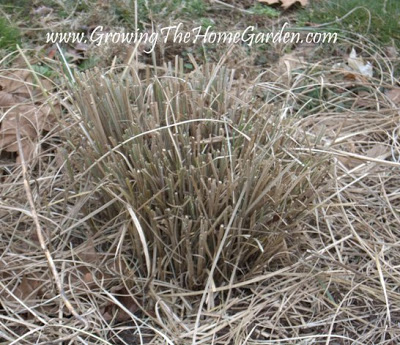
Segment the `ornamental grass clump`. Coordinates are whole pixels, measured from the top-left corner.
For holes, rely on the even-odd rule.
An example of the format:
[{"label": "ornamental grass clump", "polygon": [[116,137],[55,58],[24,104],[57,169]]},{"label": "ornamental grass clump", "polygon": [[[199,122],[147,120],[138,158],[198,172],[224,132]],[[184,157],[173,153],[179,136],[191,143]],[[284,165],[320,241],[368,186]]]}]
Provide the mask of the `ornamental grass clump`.
[{"label": "ornamental grass clump", "polygon": [[83,171],[88,171],[101,186],[103,202],[116,200],[102,216],[125,221],[130,234],[132,251],[142,275],[166,281],[174,281],[185,287],[193,289],[204,287],[211,274],[214,283],[219,285],[248,278],[262,272],[275,258],[288,259],[288,253],[294,244],[294,233],[299,221],[313,205],[315,194],[324,179],[327,164],[304,149],[305,136],[299,135],[292,119],[286,119],[270,106],[260,104],[251,87],[246,90],[243,79],[235,77],[234,72],[218,66],[204,65],[188,75],[183,74],[182,64],[178,63],[174,69],[170,68],[163,75],[151,76],[149,70],[141,80],[134,70],[126,70],[122,73],[110,72],[102,75],[99,71],[83,74],[78,78],[74,93],[81,119],[81,135],[84,141],[77,156],[85,162],[79,165]]}]

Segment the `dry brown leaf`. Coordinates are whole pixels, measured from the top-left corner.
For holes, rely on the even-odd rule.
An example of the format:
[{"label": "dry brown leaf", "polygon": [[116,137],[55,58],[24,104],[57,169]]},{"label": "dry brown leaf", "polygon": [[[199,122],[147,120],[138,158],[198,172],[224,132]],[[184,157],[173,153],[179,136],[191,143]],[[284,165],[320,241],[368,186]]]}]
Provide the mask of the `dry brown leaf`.
[{"label": "dry brown leaf", "polygon": [[385,159],[390,151],[389,146],[383,143],[377,143],[374,145],[369,149],[365,152],[365,156],[372,158],[381,159]]},{"label": "dry brown leaf", "polygon": [[393,88],[393,89],[386,91],[385,94],[396,106],[400,106],[400,88]]},{"label": "dry brown leaf", "polygon": [[308,0],[257,0],[261,3],[265,3],[269,5],[277,4],[277,3],[281,2],[281,6],[285,9],[287,9],[296,3],[299,3],[304,7],[308,5]]},{"label": "dry brown leaf", "polygon": [[87,44],[78,42],[74,47],[77,51],[81,51],[84,52],[88,51],[89,47],[89,45]]},{"label": "dry brown leaf", "polygon": [[[36,150],[41,133],[44,129],[48,131],[53,128],[55,119],[49,106],[43,104],[43,95],[41,90],[37,85],[31,72],[26,70],[18,70],[16,71],[5,71],[0,76],[0,110],[3,110],[0,114],[0,151],[15,152],[19,151],[17,140],[17,130],[21,136],[22,151],[27,160],[31,158]],[[41,85],[49,91],[53,85],[47,80],[41,80]],[[17,164],[22,158],[17,157]]]},{"label": "dry brown leaf", "polygon": [[[1,123],[0,135],[12,134],[16,134],[17,130],[18,129],[22,137],[25,136],[33,137],[37,136],[38,124],[40,123],[40,119],[43,115],[38,110],[38,108],[33,105],[20,105],[7,112]],[[18,117],[20,117],[18,125]]]},{"label": "dry brown leaf", "polygon": [[359,83],[365,84],[369,84],[369,79],[373,77],[373,65],[369,62],[365,63],[363,58],[360,56],[358,56],[354,48],[353,48],[347,59],[347,63],[337,63],[332,66],[333,70],[343,75],[344,79],[348,82],[347,87],[353,87]]},{"label": "dry brown leaf", "polygon": [[[5,135],[12,134],[16,135],[18,129],[22,137],[29,137],[33,139],[37,138],[42,130],[49,130],[51,129],[50,108],[49,106],[38,106],[29,104],[27,105],[20,105],[15,107],[8,111],[1,122],[0,134],[0,138]],[[18,122],[18,116],[19,118],[19,125]]]},{"label": "dry brown leaf", "polygon": [[1,136],[0,137],[0,148],[5,151],[8,152],[14,152],[18,151],[17,141],[15,133],[11,133],[13,134],[5,134]]},{"label": "dry brown leaf", "polygon": [[392,46],[393,47],[386,47],[385,50],[387,56],[391,59],[397,59],[399,55],[397,50],[396,48]]},{"label": "dry brown leaf", "polygon": [[[27,140],[25,141],[23,141],[22,150],[24,157],[24,159],[28,161],[32,159],[34,156],[38,143]],[[20,155],[17,156],[16,161],[17,164],[21,164],[22,163],[22,159]]]},{"label": "dry brown leaf", "polygon": [[261,3],[265,3],[269,5],[271,5],[275,4],[280,3],[280,0],[257,0]]},{"label": "dry brown leaf", "polygon": [[39,6],[41,7],[36,8],[33,10],[33,14],[43,16],[47,15],[53,12],[53,9],[49,7],[43,6]]},{"label": "dry brown leaf", "polygon": [[[27,138],[21,140],[22,150],[25,160],[29,160],[32,159],[38,145],[38,143],[31,141]],[[3,150],[7,152],[17,152],[19,151],[18,144],[16,140],[15,136],[5,136],[4,139],[4,145]],[[19,164],[23,161],[19,155],[18,155],[16,159],[16,163]],[[37,237],[35,237],[31,239],[36,241],[38,241]],[[3,141],[0,137],[0,142],[2,145]]]},{"label": "dry brown leaf", "polygon": [[373,77],[373,70],[372,66],[369,62],[365,63],[362,57],[358,56],[354,48],[352,48],[352,50],[347,61],[350,68],[354,71],[366,77],[371,78]]},{"label": "dry brown leaf", "polygon": [[78,266],[77,269],[81,272],[83,276],[83,280],[89,288],[93,289],[97,286],[96,281],[100,279],[101,280],[105,277],[105,273],[100,270],[93,271],[93,267],[99,267],[102,258],[96,249],[93,239],[93,236],[89,235],[88,239],[80,246],[76,250],[78,256],[83,266]]},{"label": "dry brown leaf", "polygon": [[[31,159],[33,154],[36,150],[38,138],[39,138],[41,129],[44,127],[49,127],[44,125],[46,123],[49,109],[45,108],[40,108],[34,105],[20,105],[10,110],[2,121],[0,131],[0,150],[3,150],[7,152],[18,152],[19,150],[17,139],[17,131],[19,131],[21,138],[21,144],[25,159],[27,160]],[[17,163],[21,163],[21,158],[17,156]],[[18,125],[18,115],[20,117]]]},{"label": "dry brown leaf", "polygon": [[94,282],[94,278],[91,272],[86,272],[84,275],[83,279],[88,285],[93,283]]},{"label": "dry brown leaf", "polygon": [[3,91],[0,91],[0,107],[10,107],[16,104],[25,102],[26,100],[25,98],[20,96]]},{"label": "dry brown leaf", "polygon": [[[29,70],[19,70],[15,71],[9,71],[3,72],[0,76],[0,90],[8,93],[13,95],[29,99],[36,98],[32,99],[36,102],[42,97],[42,92],[40,88],[36,86],[35,80],[32,74]],[[52,84],[47,80],[43,79],[41,82],[44,88],[48,90],[52,89]]]},{"label": "dry brown leaf", "polygon": [[[39,290],[41,284],[39,279],[33,275],[22,275],[22,279],[18,282],[16,282],[15,288],[9,287],[12,292],[14,296],[23,301],[28,305],[36,304],[35,300],[38,296]],[[3,301],[15,302],[15,298],[9,294],[6,290],[0,290],[0,296]],[[4,273],[0,278],[5,279]]]},{"label": "dry brown leaf", "polygon": [[307,65],[307,63],[303,56],[299,56],[296,51],[291,53],[283,55],[280,59],[279,59],[277,71],[278,75],[283,76],[285,80],[288,78],[290,79],[293,71],[298,69],[301,68],[305,68]]},{"label": "dry brown leaf", "polygon": [[25,275],[22,279],[21,282],[17,288],[14,293],[17,297],[24,301],[35,299],[38,291],[36,289],[39,287],[40,283],[38,280],[32,277],[29,278],[29,277]]},{"label": "dry brown leaf", "polygon": [[82,262],[93,264],[97,263],[102,260],[101,259],[100,255],[96,249],[92,235],[89,235],[87,240],[79,247],[78,257],[82,260]]},{"label": "dry brown leaf", "polygon": [[[389,150],[388,146],[382,143],[376,143],[370,148],[365,152],[361,155],[369,158],[380,159],[384,159],[388,156]],[[341,161],[348,169],[352,169],[366,162],[365,160],[359,159],[350,156],[348,157],[338,157],[339,161]],[[354,148],[353,150],[349,150],[353,153],[356,153]]]},{"label": "dry brown leaf", "polygon": [[282,56],[279,60],[279,65],[284,66],[286,66],[287,70],[290,72],[296,69],[306,67],[306,63],[305,59],[301,56],[297,55],[297,53],[290,53]]},{"label": "dry brown leaf", "polygon": [[68,48],[66,52],[65,51],[65,56],[71,63],[79,61],[85,58],[79,53],[79,51],[73,48]]},{"label": "dry brown leaf", "polygon": [[3,73],[0,77],[0,88],[1,90],[11,94],[18,94],[22,97],[29,98],[31,94],[30,89],[30,85],[32,82],[31,73],[28,71],[22,70],[24,71],[7,71]]},{"label": "dry brown leaf", "polygon": [[359,93],[358,91],[357,97],[354,103],[354,106],[372,109],[376,109],[377,105],[377,103],[376,98],[372,96],[370,92],[366,91],[360,91]]},{"label": "dry brown leaf", "polygon": [[[114,318],[117,322],[121,322],[131,320],[131,316],[117,305],[112,303],[106,305],[102,311],[103,318],[108,321]],[[125,288],[123,288],[115,293],[119,301],[129,312],[133,314],[137,313],[141,309],[135,301],[128,293]]]}]

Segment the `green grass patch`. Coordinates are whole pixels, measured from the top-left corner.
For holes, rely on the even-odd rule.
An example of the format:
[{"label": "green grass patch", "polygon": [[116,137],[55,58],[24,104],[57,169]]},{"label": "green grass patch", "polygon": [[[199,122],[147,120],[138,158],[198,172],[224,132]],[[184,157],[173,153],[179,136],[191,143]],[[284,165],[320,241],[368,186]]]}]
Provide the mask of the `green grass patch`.
[{"label": "green grass patch", "polygon": [[201,20],[206,15],[207,11],[206,3],[202,0],[195,0],[191,1],[185,0],[163,0],[159,1],[155,0],[138,0],[136,7],[135,7],[134,2],[115,1],[113,4],[113,10],[115,15],[119,21],[132,28],[134,27],[136,12],[137,10],[137,19],[140,29],[144,22],[149,22],[153,20],[157,22],[163,22],[167,18],[175,19],[184,18],[188,19],[188,18]]},{"label": "green grass patch", "polygon": [[31,8],[32,4],[30,0],[2,0],[0,3],[0,8],[9,14],[15,14],[17,13],[21,15],[26,16],[28,15]]},{"label": "green grass patch", "polygon": [[263,5],[261,3],[257,3],[252,7],[250,9],[254,14],[259,15],[264,15],[270,17],[276,17],[280,16],[281,12],[271,7]]},{"label": "green grass patch", "polygon": [[399,46],[400,40],[400,2],[397,0],[379,1],[373,0],[336,0],[334,1],[330,0],[328,1],[318,1],[313,3],[310,7],[301,12],[299,18],[301,23],[311,22],[320,24],[327,23],[332,23],[329,27],[334,29],[345,30],[366,36],[381,44],[389,44],[395,41],[396,45]]},{"label": "green grass patch", "polygon": [[0,49],[15,48],[15,45],[19,42],[20,34],[18,29],[10,25],[10,23],[4,18],[0,18]]}]

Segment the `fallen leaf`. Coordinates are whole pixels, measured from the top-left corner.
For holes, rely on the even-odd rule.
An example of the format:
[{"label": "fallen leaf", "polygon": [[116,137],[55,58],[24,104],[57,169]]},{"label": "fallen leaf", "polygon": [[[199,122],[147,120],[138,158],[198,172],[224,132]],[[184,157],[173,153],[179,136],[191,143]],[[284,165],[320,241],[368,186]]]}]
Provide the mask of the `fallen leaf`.
[{"label": "fallen leaf", "polygon": [[376,143],[369,149],[365,152],[365,156],[372,158],[381,159],[385,159],[390,151],[389,146],[383,143]]},{"label": "fallen leaf", "polygon": [[396,106],[400,106],[400,88],[393,88],[391,89],[386,91],[385,94]]},{"label": "fallen leaf", "polygon": [[[390,151],[387,145],[386,145],[382,143],[377,143],[373,145],[373,146],[363,153],[361,155],[365,157],[377,159],[386,159]],[[349,157],[338,157],[339,161],[341,161],[348,169],[352,169],[362,164],[364,164],[367,162],[364,160],[355,158],[351,156],[347,156]],[[352,153],[357,153],[355,149],[349,151]]]},{"label": "fallen leaf", "polygon": [[[50,106],[44,104],[44,97],[41,90],[37,85],[31,72],[26,70],[17,70],[15,71],[6,71],[0,75],[0,151],[13,152],[18,152],[19,148],[17,140],[17,132],[21,137],[21,141],[22,151],[26,160],[30,159],[36,151],[42,130],[50,131],[54,126],[55,118],[51,111]],[[52,88],[52,84],[47,80],[44,79],[40,81],[42,85],[48,92]],[[18,156],[15,162],[20,163],[21,157]],[[57,104],[54,108],[58,108]]]},{"label": "fallen leaf", "polygon": [[359,107],[361,107],[365,109],[376,109],[378,105],[378,103],[376,99],[370,92],[366,91],[359,91],[357,94],[357,98],[355,99],[354,106]]},{"label": "fallen leaf", "polygon": [[78,248],[76,250],[77,253],[82,262],[93,264],[95,264],[101,261],[101,257],[96,248],[94,242],[93,236],[89,233],[87,240]]},{"label": "fallen leaf", "polygon": [[397,49],[394,47],[386,47],[385,51],[387,55],[389,58],[394,59],[398,58],[399,55]]},{"label": "fallen leaf", "polygon": [[[126,312],[117,305],[112,303],[111,303],[104,307],[102,312],[104,319],[108,321],[114,318],[118,322],[122,322],[126,321],[131,320],[131,315]],[[120,290],[115,292],[114,294],[117,298],[120,303],[132,314],[136,314],[140,309],[140,307],[130,295],[124,287]]]},{"label": "fallen leaf", "polygon": [[78,50],[72,48],[68,48],[66,52],[65,51],[65,55],[71,63],[79,61],[83,59],[83,57],[78,51]]},{"label": "fallen leaf", "polygon": [[342,74],[344,79],[349,82],[347,87],[353,87],[360,83],[364,84],[370,82],[367,80],[373,76],[373,66],[370,62],[365,63],[362,57],[357,56],[355,49],[353,48],[347,60],[347,63],[337,63],[332,66],[332,70],[341,74]]},{"label": "fallen leaf", "polygon": [[22,279],[21,282],[14,293],[19,298],[24,301],[30,300],[34,300],[36,297],[38,291],[36,289],[40,286],[40,282],[35,278],[25,275]]},{"label": "fallen leaf", "polygon": [[286,69],[290,72],[294,70],[299,68],[303,68],[307,66],[305,59],[301,56],[300,56],[295,53],[290,53],[282,56],[279,60],[279,65],[284,66],[286,66]]},{"label": "fallen leaf", "polygon": [[306,68],[307,64],[307,63],[303,56],[298,55],[296,51],[293,52],[288,54],[284,54],[279,60],[278,64],[278,68],[276,69],[276,73],[282,77],[285,82],[286,82],[291,79],[293,72],[294,71],[302,68]]},{"label": "fallen leaf", "polygon": [[[37,87],[36,82],[32,74],[29,70],[18,70],[16,71],[6,71],[0,75],[0,90],[16,96],[22,97],[27,99],[31,99],[35,98],[34,101],[36,102],[43,98],[41,89]],[[44,88],[48,90],[52,90],[52,86],[51,82],[45,79],[42,79],[41,82]],[[0,104],[1,107],[5,105]]]},{"label": "fallen leaf", "polygon": [[269,5],[271,5],[275,4],[280,3],[280,0],[257,0],[261,3],[265,3]]},{"label": "fallen leaf", "polygon": [[[38,143],[36,142],[31,142],[27,140],[22,142],[23,143],[22,148],[22,152],[25,160],[27,161],[31,160],[34,156],[37,148],[38,147]],[[17,156],[16,161],[17,164],[21,164],[22,162],[21,154]]]},{"label": "fallen leaf", "polygon": [[53,12],[53,9],[45,6],[41,6],[33,10],[33,13],[36,15],[42,15],[40,16],[46,15]]},{"label": "fallen leaf", "polygon": [[89,48],[89,45],[87,44],[78,42],[74,47],[77,51],[82,51],[86,52]]},{"label": "fallen leaf", "polygon": [[91,272],[86,272],[84,275],[83,279],[87,285],[91,286],[94,282],[94,278]]},{"label": "fallen leaf", "polygon": [[0,91],[0,107],[10,107],[16,104],[21,103],[25,101],[25,98],[20,96],[14,95],[10,93],[4,91]]},{"label": "fallen leaf", "polygon": [[372,78],[373,74],[373,70],[372,65],[369,61],[365,64],[362,57],[358,57],[354,48],[353,47],[349,57],[347,61],[350,68],[356,72],[366,77]]},{"label": "fallen leaf", "polygon": [[[36,277],[32,275],[23,275],[21,280],[16,284],[15,288],[10,289],[15,297],[25,302],[25,304],[32,305],[36,304],[35,300],[38,296],[40,285],[40,280]],[[8,290],[0,290],[0,294],[2,301],[14,302],[16,300],[6,291]],[[1,278],[5,279],[3,276]]]}]

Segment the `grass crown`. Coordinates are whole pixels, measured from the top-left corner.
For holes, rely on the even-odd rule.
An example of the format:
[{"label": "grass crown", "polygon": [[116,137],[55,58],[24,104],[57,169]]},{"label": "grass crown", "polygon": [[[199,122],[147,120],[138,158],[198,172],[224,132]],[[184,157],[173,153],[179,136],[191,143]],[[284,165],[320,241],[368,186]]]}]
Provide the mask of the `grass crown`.
[{"label": "grass crown", "polygon": [[183,62],[178,62],[174,69],[168,68],[162,76],[150,76],[149,69],[142,81],[133,69],[123,75],[111,72],[103,75],[98,71],[80,75],[74,94],[78,105],[86,140],[78,156],[86,162],[80,168],[89,169],[96,179],[103,182],[102,198],[118,200],[108,210],[107,217],[122,217],[129,225],[133,254],[143,274],[167,281],[174,280],[191,289],[203,287],[211,273],[216,284],[224,284],[259,274],[276,255],[295,245],[291,230],[312,205],[317,187],[323,182],[327,166],[321,158],[297,149],[306,143],[306,137],[298,135],[296,127],[288,125],[293,119],[281,117],[272,107],[258,101],[252,87],[245,88],[245,81],[236,77],[234,72],[219,66],[203,65],[188,75],[183,74]]}]

